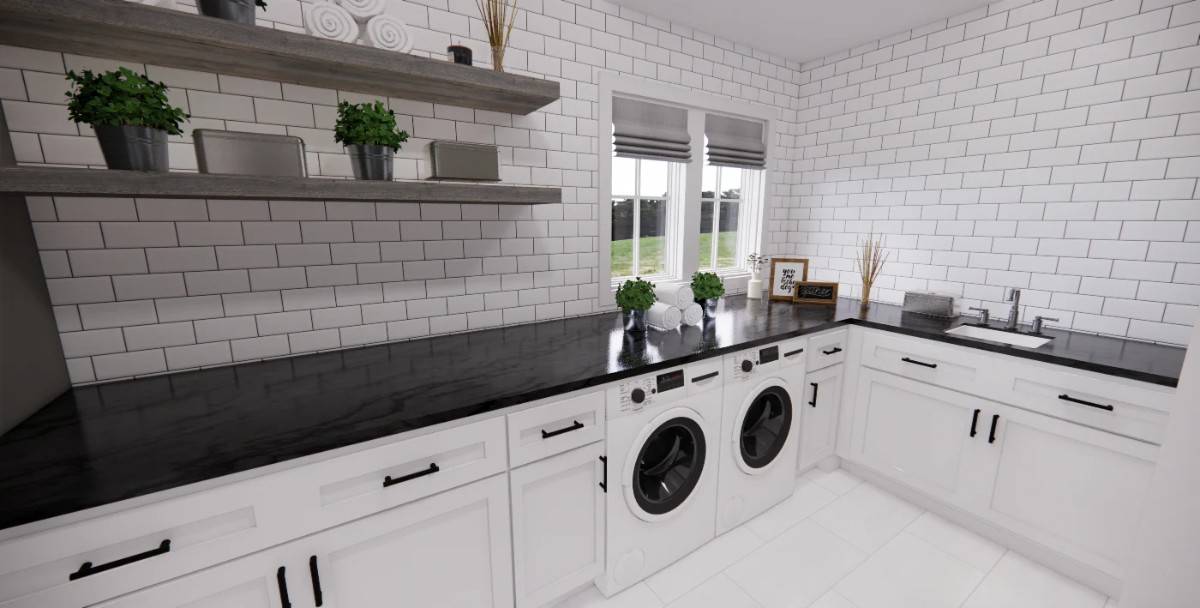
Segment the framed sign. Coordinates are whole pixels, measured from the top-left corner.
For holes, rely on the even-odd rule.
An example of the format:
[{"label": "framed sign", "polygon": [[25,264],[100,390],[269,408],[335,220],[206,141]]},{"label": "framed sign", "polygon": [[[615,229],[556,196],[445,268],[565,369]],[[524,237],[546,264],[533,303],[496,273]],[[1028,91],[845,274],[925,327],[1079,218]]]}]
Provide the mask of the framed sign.
[{"label": "framed sign", "polygon": [[778,258],[772,258],[771,263],[769,295],[770,300],[792,301],[794,296],[795,283],[807,280],[808,259]]},{"label": "framed sign", "polygon": [[839,284],[835,282],[800,281],[796,283],[793,303],[802,304],[836,305]]}]

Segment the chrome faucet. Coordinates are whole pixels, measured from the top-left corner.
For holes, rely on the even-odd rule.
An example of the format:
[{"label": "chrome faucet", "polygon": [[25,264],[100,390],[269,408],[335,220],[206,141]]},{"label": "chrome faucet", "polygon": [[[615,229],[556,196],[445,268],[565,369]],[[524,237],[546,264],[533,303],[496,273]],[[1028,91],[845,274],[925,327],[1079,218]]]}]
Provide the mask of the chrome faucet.
[{"label": "chrome faucet", "polygon": [[1009,330],[1016,330],[1018,325],[1020,300],[1021,290],[1016,288],[1011,288],[1006,298],[1006,302],[1011,300],[1012,304],[1006,324],[1005,328]]}]

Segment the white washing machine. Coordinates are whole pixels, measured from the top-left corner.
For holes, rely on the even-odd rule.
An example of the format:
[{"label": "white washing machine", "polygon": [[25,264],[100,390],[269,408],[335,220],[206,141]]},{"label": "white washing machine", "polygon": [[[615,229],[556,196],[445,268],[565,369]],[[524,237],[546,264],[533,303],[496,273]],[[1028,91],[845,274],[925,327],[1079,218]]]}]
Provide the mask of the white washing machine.
[{"label": "white washing machine", "polygon": [[606,546],[605,571],[595,582],[604,595],[611,596],[690,553],[715,537],[718,445],[721,412],[722,360],[716,358],[616,383],[607,389],[606,482]]},{"label": "white washing machine", "polygon": [[725,379],[719,468],[717,533],[721,534],[739,525],[791,496],[795,490],[803,384],[805,371],[804,337],[724,356]]}]

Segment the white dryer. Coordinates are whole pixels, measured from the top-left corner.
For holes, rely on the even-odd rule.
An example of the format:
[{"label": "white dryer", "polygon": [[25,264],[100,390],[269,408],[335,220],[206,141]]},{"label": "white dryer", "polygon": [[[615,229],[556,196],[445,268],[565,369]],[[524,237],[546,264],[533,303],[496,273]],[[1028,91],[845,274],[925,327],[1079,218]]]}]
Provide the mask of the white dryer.
[{"label": "white dryer", "polygon": [[717,358],[619,382],[607,389],[606,480],[606,550],[605,571],[595,582],[605,596],[612,595],[636,583],[705,544],[715,536],[718,442],[721,412],[722,360]]},{"label": "white dryer", "polygon": [[795,490],[799,436],[800,409],[804,393],[803,385],[805,370],[804,337],[728,355],[724,359],[725,379],[719,468],[717,534],[724,533],[791,496]]}]

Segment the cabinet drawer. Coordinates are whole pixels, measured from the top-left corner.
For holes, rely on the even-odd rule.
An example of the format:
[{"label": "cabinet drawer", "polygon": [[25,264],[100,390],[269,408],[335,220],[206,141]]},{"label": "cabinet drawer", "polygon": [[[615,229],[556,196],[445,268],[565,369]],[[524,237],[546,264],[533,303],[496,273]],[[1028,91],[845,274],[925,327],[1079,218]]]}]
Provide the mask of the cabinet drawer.
[{"label": "cabinet drawer", "polygon": [[865,332],[862,345],[862,365],[931,384],[978,394],[983,390],[979,383],[991,380],[997,372],[996,367],[987,365],[987,357],[969,350],[928,340],[875,332]]},{"label": "cabinet drawer", "polygon": [[601,440],[604,436],[605,401],[603,392],[597,391],[565,399],[556,400],[508,415],[508,441],[511,466],[515,467]]},{"label": "cabinet drawer", "polygon": [[806,350],[807,354],[807,371],[813,371],[827,367],[834,364],[843,362],[845,358],[848,332],[843,329],[808,337]]}]

